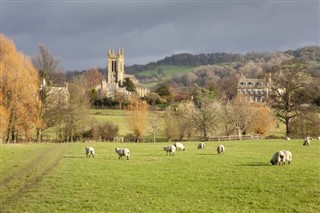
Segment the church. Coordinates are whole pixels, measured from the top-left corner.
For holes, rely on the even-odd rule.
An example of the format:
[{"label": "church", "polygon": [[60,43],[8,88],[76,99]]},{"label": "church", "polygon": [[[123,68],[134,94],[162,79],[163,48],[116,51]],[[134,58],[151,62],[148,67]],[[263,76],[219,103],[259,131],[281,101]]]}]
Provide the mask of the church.
[{"label": "church", "polygon": [[115,49],[109,49],[108,52],[107,68],[107,72],[106,79],[104,79],[100,85],[98,85],[95,89],[98,93],[99,94],[106,97],[114,97],[116,93],[120,93],[128,97],[131,96],[131,92],[126,90],[126,88],[118,86],[123,84],[125,78],[128,77],[134,82],[136,86],[136,90],[140,97],[143,97],[151,92],[150,91],[149,89],[141,86],[137,86],[138,81],[133,78],[133,76],[127,75],[125,74],[124,67],[124,49],[119,49],[116,54],[114,50]]}]

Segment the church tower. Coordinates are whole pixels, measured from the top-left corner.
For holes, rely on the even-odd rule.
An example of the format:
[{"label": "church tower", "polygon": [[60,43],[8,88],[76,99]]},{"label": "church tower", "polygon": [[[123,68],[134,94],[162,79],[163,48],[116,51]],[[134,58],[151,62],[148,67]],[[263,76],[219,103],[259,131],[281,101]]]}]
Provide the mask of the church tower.
[{"label": "church tower", "polygon": [[108,56],[107,75],[107,83],[116,83],[121,85],[123,83],[124,73],[124,53],[123,49],[119,49],[117,53],[115,55],[114,49],[109,49],[108,52]]}]

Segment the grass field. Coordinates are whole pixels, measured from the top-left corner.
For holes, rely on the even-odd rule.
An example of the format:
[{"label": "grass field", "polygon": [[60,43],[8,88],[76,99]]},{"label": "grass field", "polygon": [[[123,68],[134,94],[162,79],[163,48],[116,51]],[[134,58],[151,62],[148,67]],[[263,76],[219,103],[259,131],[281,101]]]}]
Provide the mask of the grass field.
[{"label": "grass field", "polygon": [[[153,75],[162,75],[161,81],[162,82],[173,77],[178,74],[184,74],[192,71],[195,67],[193,66],[170,66],[166,65],[168,66],[159,66],[152,70],[147,70],[136,73],[136,75],[142,76],[149,77]],[[146,87],[150,88],[154,87],[160,83],[160,82],[153,82],[151,83],[145,84]],[[161,73],[160,71],[161,69]]]},{"label": "grass field", "polygon": [[[243,141],[221,142],[226,148],[226,153],[222,156],[217,155],[215,149],[218,142],[206,142],[207,150],[196,150],[197,142],[185,142],[186,151],[177,152],[175,156],[167,156],[161,147],[171,143],[127,143],[123,144],[115,143],[85,143],[47,144],[23,144],[1,145],[0,212],[320,212],[320,164],[319,160],[320,148],[320,142],[313,140],[310,147],[303,147],[301,140],[284,141],[280,140],[262,140],[258,141]],[[292,166],[271,166],[269,161],[275,151],[281,149],[290,150],[293,154]],[[118,160],[114,151],[115,147],[128,147],[131,151],[131,160]],[[96,158],[85,158],[84,146],[93,146],[96,151]]]}]

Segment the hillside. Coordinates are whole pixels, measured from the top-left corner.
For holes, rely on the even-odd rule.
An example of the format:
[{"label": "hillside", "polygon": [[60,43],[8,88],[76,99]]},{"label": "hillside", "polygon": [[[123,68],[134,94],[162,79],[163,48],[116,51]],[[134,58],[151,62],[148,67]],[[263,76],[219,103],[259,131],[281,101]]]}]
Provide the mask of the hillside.
[{"label": "hillside", "polygon": [[[231,53],[219,53],[201,54],[195,55],[187,53],[176,54],[154,62],[151,62],[145,65],[134,65],[125,67],[126,73],[132,74],[142,83],[151,88],[157,85],[158,83],[178,77],[178,79],[191,72],[199,77],[198,75],[200,71],[204,72],[210,70],[214,70],[219,69],[219,73],[217,77],[221,79],[230,74],[224,72],[240,72],[248,77],[256,77],[260,75],[265,71],[269,69],[272,65],[277,64],[284,60],[291,59],[304,60],[314,65],[312,66],[318,66],[320,62],[320,46],[307,46],[296,50],[292,50],[273,52],[250,52],[245,54]],[[207,86],[202,83],[206,80],[202,78],[198,83],[203,86]],[[317,75],[317,70],[316,68],[313,74]],[[199,78],[205,77],[209,77],[206,75]]]}]

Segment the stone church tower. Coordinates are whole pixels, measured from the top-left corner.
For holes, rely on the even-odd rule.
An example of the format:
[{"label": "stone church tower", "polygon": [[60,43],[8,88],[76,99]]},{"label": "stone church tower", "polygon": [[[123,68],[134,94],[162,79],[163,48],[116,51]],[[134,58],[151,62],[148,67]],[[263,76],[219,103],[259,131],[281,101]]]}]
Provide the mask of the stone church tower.
[{"label": "stone church tower", "polygon": [[108,52],[108,56],[107,75],[107,83],[116,83],[121,85],[123,83],[124,73],[124,53],[123,49],[119,49],[117,53],[115,55],[114,49],[109,49]]}]

